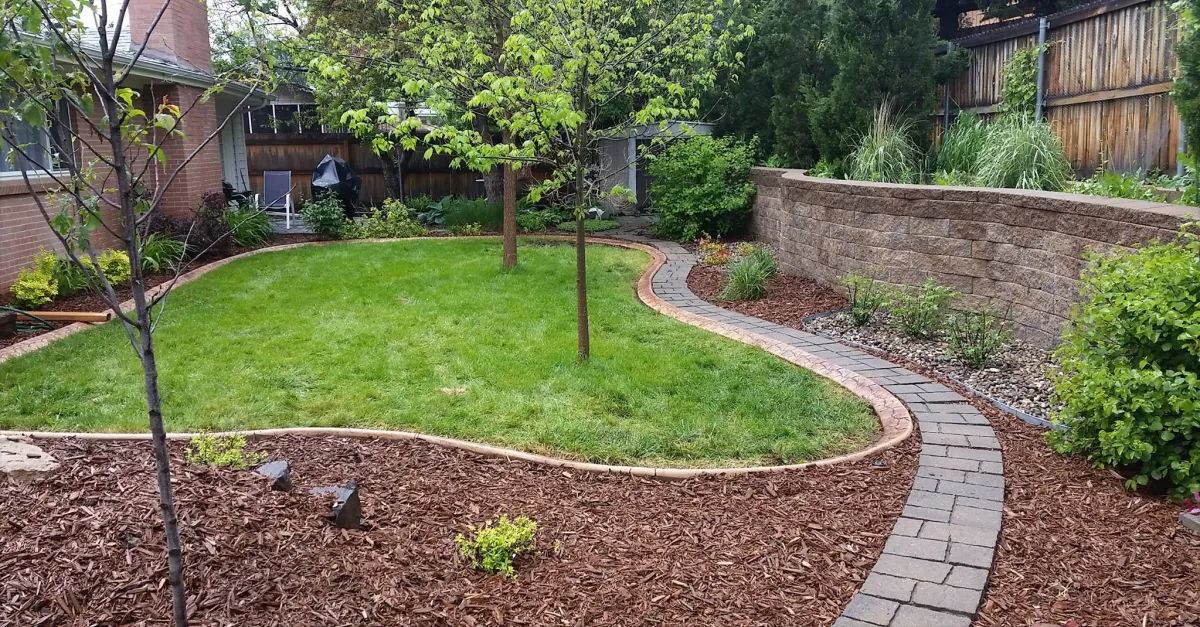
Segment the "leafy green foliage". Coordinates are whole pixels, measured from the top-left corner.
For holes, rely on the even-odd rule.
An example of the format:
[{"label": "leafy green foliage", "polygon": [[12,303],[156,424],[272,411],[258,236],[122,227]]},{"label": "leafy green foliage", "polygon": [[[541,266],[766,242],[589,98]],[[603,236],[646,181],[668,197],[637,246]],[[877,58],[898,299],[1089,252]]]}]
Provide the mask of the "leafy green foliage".
[{"label": "leafy green foliage", "polygon": [[951,315],[946,327],[946,337],[950,356],[971,368],[977,370],[986,367],[994,358],[1010,342],[1010,334],[996,323],[995,316],[990,307],[984,306],[977,312],[967,312]]},{"label": "leafy green foliage", "polygon": [[478,236],[482,234],[484,228],[478,223],[464,223],[462,224],[455,224],[448,227],[448,232],[454,236]]},{"label": "leafy green foliage", "polygon": [[156,232],[149,235],[142,243],[142,271],[156,273],[175,269],[182,260],[186,252],[186,248],[184,242],[171,236],[164,232]]},{"label": "leafy green foliage", "polygon": [[338,199],[333,194],[322,194],[318,198],[308,201],[301,208],[300,213],[305,225],[314,232],[326,237],[335,238],[340,237],[345,216],[343,208]]},{"label": "leafy green foliage", "polygon": [[522,231],[529,232],[541,232],[561,223],[565,217],[564,212],[557,211],[550,209],[536,209],[517,215],[517,222],[518,226]]},{"label": "leafy green foliage", "polygon": [[1114,198],[1122,198],[1161,202],[1165,200],[1155,187],[1144,182],[1144,177],[1141,171],[1126,173],[1108,171],[1104,168],[1100,168],[1091,178],[1078,182],[1071,188],[1072,192]]},{"label": "leafy green foliage", "polygon": [[961,113],[943,136],[942,143],[936,158],[936,169],[941,173],[945,173],[946,180],[962,180],[953,177],[965,175],[969,177],[978,173],[979,156],[988,142],[991,134],[991,128],[979,115],[972,113]]},{"label": "leafy green foliage", "polygon": [[10,288],[16,304],[20,307],[27,309],[34,308],[49,302],[59,295],[59,287],[57,277],[57,271],[60,265],[60,259],[51,252],[43,248],[35,255],[33,266],[21,269],[16,280]]},{"label": "leafy green foliage", "polygon": [[1129,469],[1131,488],[1162,480],[1174,496],[1183,497],[1200,489],[1200,237],[1196,223],[1183,227],[1180,242],[1150,244],[1107,254],[1092,253],[1082,279],[1082,297],[1056,355],[1063,369],[1055,382],[1055,398],[1063,408],[1052,420],[1067,429],[1051,433],[1050,440],[1059,452],[1085,454],[1096,466]]},{"label": "leafy green foliage", "polygon": [[948,287],[937,284],[933,278],[929,277],[918,288],[908,287],[897,289],[889,298],[889,309],[894,321],[902,333],[915,339],[931,339],[937,337],[941,331],[950,303],[959,296],[958,292]]},{"label": "leafy green foliage", "polygon": [[1003,81],[1000,106],[1001,113],[1025,116],[1032,116],[1035,112],[1037,100],[1037,63],[1039,48],[1035,46],[1031,48],[1017,49],[1003,69]]},{"label": "leafy green foliage", "polygon": [[875,117],[868,131],[860,138],[850,159],[849,177],[856,180],[896,183],[912,183],[918,181],[920,170],[921,150],[912,139],[914,126],[912,120],[896,117],[890,99],[885,98],[876,111]]},{"label": "leafy green foliage", "polygon": [[85,257],[81,258],[82,266],[66,258],[59,258],[42,249],[35,259],[35,266],[51,267],[44,255],[54,256],[53,274],[58,287],[58,297],[66,297],[87,290],[90,285],[90,280],[94,280],[95,275],[89,258]]},{"label": "leafy green foliage", "polygon": [[434,202],[430,196],[423,194],[407,200],[405,204],[412,212],[418,215],[427,212],[434,203]]},{"label": "leafy green foliage", "polygon": [[501,228],[503,221],[503,204],[496,202],[491,202],[484,198],[471,199],[450,196],[430,205],[426,213],[428,220],[440,226],[444,226],[448,228],[470,224],[478,224],[492,230],[497,230]]},{"label": "leafy green foliage", "polygon": [[[616,229],[621,225],[618,221],[605,219],[597,220],[588,219],[583,221],[585,232],[590,233],[601,232]],[[556,227],[559,231],[572,232],[576,232],[576,222],[573,220],[560,223]]]},{"label": "leafy green foliage", "polygon": [[497,522],[489,521],[480,527],[471,526],[471,535],[458,534],[454,540],[462,557],[474,568],[487,573],[499,573],[509,578],[515,578],[516,574],[513,562],[519,555],[532,551],[537,528],[536,522],[524,516],[519,516],[511,521],[503,514]]},{"label": "leafy green foliage", "polygon": [[842,168],[840,163],[832,163],[823,159],[815,164],[812,168],[807,171],[807,175],[819,178],[842,178],[841,172]]},{"label": "leafy green foliage", "polygon": [[210,253],[222,256],[228,255],[231,251],[232,240],[229,236],[229,228],[225,216],[228,206],[223,193],[209,192],[202,195],[201,203],[191,224],[187,225],[179,224],[186,236],[189,256],[195,257]]},{"label": "leafy green foliage", "polygon": [[201,434],[191,439],[186,448],[186,458],[189,463],[215,467],[226,467],[240,470],[252,465],[257,465],[266,459],[267,454],[263,452],[253,452],[244,450],[249,445],[244,435],[237,434],[225,435]]},{"label": "leafy green foliage", "polygon": [[649,165],[649,172],[653,178],[650,193],[660,218],[654,229],[662,236],[680,240],[691,240],[702,234],[722,236],[740,227],[749,215],[756,188],[749,180],[755,150],[753,142],[747,144],[734,139],[700,136],[674,142],[663,154],[653,157]]},{"label": "leafy green foliage", "polygon": [[767,280],[776,272],[777,263],[773,253],[766,247],[754,247],[730,266],[728,280],[719,298],[726,300],[757,300],[765,296]]},{"label": "leafy green foliage", "polygon": [[1178,60],[1178,71],[1175,77],[1171,100],[1174,102],[1186,127],[1186,144],[1193,157],[1197,155],[1200,147],[1200,0],[1176,0],[1170,5],[1179,15],[1180,40],[1175,44],[1174,52]]},{"label": "leafy green foliage", "polygon": [[130,258],[126,252],[114,249],[108,249],[97,256],[97,261],[101,269],[113,286],[123,285],[129,282],[132,274]]},{"label": "leafy green foliage", "polygon": [[1033,120],[1031,116],[1009,115],[1000,117],[993,125],[989,139],[979,154],[978,181],[982,186],[1054,191],[1063,190],[1073,179],[1073,169],[1060,140],[1053,132],[1047,123]]},{"label": "leafy green foliage", "polygon": [[243,205],[233,201],[228,205],[224,214],[225,223],[230,232],[230,236],[239,247],[248,248],[258,246],[268,242],[273,229],[271,217],[260,208],[251,204]]},{"label": "leafy green foliage", "polygon": [[386,199],[382,208],[377,207],[373,209],[371,214],[360,223],[348,219],[343,226],[341,236],[346,239],[375,239],[420,237],[429,235],[428,229],[413,220],[409,211],[401,202],[393,199]]},{"label": "leafy green foliage", "polygon": [[883,283],[877,281],[875,272],[865,275],[853,271],[841,277],[839,282],[848,289],[851,305],[849,314],[852,324],[856,326],[863,326],[870,323],[879,309],[883,307],[888,301],[889,291]]}]

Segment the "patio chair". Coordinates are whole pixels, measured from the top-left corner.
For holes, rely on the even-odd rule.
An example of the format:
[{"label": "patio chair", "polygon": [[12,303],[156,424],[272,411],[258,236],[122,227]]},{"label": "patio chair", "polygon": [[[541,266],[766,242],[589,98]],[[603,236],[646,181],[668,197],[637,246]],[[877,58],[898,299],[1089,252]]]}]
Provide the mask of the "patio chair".
[{"label": "patio chair", "polygon": [[293,206],[291,194],[292,186],[291,180],[292,176],[291,171],[264,171],[263,176],[265,202],[262,206],[264,210],[269,212],[282,210],[285,216],[285,228],[290,231],[290,223]]}]

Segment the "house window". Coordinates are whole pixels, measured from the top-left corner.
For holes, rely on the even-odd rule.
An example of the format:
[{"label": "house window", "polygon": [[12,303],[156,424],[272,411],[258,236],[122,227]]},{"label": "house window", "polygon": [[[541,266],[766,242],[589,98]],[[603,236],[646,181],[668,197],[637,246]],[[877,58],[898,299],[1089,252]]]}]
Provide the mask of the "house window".
[{"label": "house window", "polygon": [[[50,123],[45,127],[36,128],[18,119],[10,119],[0,125],[0,135],[4,135],[0,142],[0,177],[19,177],[23,169],[33,176],[41,175],[46,171],[56,171],[64,168],[68,160],[72,159],[70,128]],[[57,118],[65,124],[69,126],[71,111],[64,101],[58,108]]]}]

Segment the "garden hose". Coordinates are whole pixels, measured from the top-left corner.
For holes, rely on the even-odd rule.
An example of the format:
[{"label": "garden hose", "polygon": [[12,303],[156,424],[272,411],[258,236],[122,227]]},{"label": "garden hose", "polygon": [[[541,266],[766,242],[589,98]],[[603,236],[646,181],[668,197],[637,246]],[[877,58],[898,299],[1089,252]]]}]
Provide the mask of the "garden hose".
[{"label": "garden hose", "polygon": [[53,324],[29,312],[12,307],[0,305],[0,311],[9,311],[27,317],[30,321],[19,320],[16,325],[17,333],[27,333],[42,330],[54,330],[55,328]]}]

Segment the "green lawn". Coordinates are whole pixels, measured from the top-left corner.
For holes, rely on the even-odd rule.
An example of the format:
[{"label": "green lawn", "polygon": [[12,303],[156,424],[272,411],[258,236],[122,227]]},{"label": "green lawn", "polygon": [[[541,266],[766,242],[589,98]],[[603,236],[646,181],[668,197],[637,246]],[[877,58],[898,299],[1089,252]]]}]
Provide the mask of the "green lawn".
[{"label": "green lawn", "polygon": [[[761,351],[696,329],[655,313],[637,301],[633,285],[650,260],[643,252],[598,246],[589,249],[593,360],[584,366],[575,361],[574,260],[571,247],[522,244],[519,269],[502,272],[498,240],[471,240],[332,245],[269,253],[232,263],[173,293],[156,340],[169,430],[217,430],[296,426],[349,426],[405,429],[602,462],[716,466],[813,460],[862,447],[878,428],[867,404],[820,378]],[[114,322],[70,337],[35,353],[0,365],[0,429],[146,431],[139,363]]]}]

